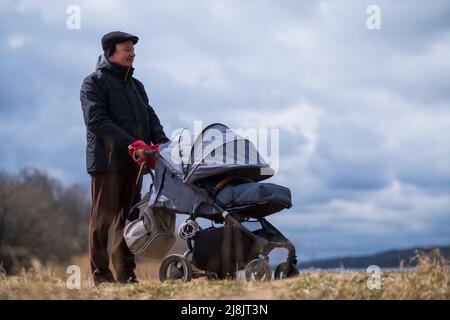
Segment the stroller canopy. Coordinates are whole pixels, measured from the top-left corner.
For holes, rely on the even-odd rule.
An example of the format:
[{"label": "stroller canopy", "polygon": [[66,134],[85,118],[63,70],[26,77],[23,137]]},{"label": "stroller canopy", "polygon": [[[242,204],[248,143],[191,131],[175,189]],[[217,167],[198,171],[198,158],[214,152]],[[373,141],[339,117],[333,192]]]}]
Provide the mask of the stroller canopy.
[{"label": "stroller canopy", "polygon": [[186,129],[181,130],[174,139],[164,144],[160,145],[159,150],[160,155],[172,169],[173,173],[182,178],[185,183],[192,183],[201,179],[221,174],[232,175],[249,178],[255,181],[260,181],[268,178],[274,175],[274,171],[263,159],[251,141],[237,134],[224,125],[219,123],[214,123],[203,129],[201,133],[195,136]]}]

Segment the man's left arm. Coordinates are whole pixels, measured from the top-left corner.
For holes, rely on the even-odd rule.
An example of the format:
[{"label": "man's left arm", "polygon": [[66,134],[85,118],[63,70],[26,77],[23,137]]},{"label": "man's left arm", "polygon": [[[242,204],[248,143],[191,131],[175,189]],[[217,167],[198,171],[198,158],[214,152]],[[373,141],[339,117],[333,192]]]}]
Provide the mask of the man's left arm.
[{"label": "man's left arm", "polygon": [[144,88],[143,84],[138,81],[137,82],[138,87],[143,99],[147,106],[147,110],[149,118],[150,129],[151,133],[152,141],[153,144],[160,144],[169,141],[165,133],[158,117],[152,106],[149,104],[149,100]]}]

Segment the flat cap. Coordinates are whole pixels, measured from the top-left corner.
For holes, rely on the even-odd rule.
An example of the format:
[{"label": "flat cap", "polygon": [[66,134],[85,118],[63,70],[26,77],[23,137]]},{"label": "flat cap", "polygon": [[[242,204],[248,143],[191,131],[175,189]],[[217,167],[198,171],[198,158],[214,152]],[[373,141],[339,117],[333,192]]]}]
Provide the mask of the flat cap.
[{"label": "flat cap", "polygon": [[137,36],[123,32],[119,31],[114,31],[104,35],[101,40],[101,42],[103,50],[105,50],[110,47],[115,46],[115,44],[129,40],[130,40],[135,44],[137,43],[139,39]]}]

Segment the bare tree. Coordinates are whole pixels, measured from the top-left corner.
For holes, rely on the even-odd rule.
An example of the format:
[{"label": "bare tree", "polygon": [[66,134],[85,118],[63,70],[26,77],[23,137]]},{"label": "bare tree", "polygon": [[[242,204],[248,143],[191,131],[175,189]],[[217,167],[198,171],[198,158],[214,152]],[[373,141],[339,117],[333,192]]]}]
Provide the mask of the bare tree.
[{"label": "bare tree", "polygon": [[61,183],[48,177],[44,172],[34,169],[24,169],[16,177],[0,171],[0,261],[7,260],[6,256],[19,252],[38,258],[44,262],[51,260],[67,260],[72,256],[85,251],[87,247],[87,228],[89,209],[89,202],[87,194],[81,186],[75,186],[63,187]]}]

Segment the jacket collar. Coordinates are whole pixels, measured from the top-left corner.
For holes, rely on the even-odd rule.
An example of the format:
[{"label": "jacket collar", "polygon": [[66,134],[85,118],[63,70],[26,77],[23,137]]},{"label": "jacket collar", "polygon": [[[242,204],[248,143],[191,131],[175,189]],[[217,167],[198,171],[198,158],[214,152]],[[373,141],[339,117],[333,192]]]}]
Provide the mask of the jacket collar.
[{"label": "jacket collar", "polygon": [[109,70],[116,74],[120,77],[125,81],[127,81],[132,75],[134,71],[134,68],[132,67],[129,68],[121,66],[108,60],[106,56],[103,54],[98,57],[97,62],[96,69],[104,69]]}]

